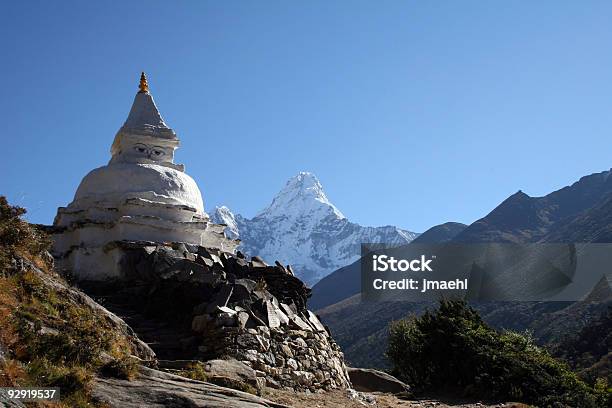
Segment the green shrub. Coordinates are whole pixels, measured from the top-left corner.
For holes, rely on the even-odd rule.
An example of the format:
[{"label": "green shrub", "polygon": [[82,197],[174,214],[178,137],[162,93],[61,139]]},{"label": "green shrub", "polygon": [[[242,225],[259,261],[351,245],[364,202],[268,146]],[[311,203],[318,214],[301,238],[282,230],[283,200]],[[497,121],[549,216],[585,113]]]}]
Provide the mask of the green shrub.
[{"label": "green shrub", "polygon": [[567,336],[560,343],[553,347],[553,354],[558,357],[568,362],[571,367],[576,370],[581,378],[591,384],[600,383],[612,383],[612,306],[608,306],[608,308],[592,320],[576,334],[572,336]]},{"label": "green shrub", "polygon": [[0,196],[0,273],[6,268],[12,256],[17,253],[23,255],[37,256],[50,247],[50,239],[46,234],[33,227],[21,218],[26,213],[26,209],[16,206],[11,206],[4,196]]},{"label": "green shrub", "polygon": [[207,382],[208,380],[208,375],[205,369],[204,363],[199,362],[191,364],[184,370],[180,370],[177,374],[182,376],[188,378],[200,381]]},{"label": "green shrub", "polygon": [[606,393],[596,391],[583,382],[563,363],[553,358],[544,350],[536,346],[529,336],[511,332],[498,332],[486,325],[475,310],[462,301],[454,300],[442,300],[437,310],[427,312],[419,318],[414,317],[391,323],[387,355],[392,363],[395,375],[424,392],[443,391],[487,399],[520,401],[541,406],[603,407],[608,402]]},{"label": "green shrub", "polygon": [[89,388],[89,383],[91,379],[91,374],[83,368],[77,366],[69,367],[57,364],[44,358],[34,360],[28,364],[27,369],[32,379],[36,381],[35,386],[56,387],[61,388],[61,392],[68,395],[81,390],[85,390]]},{"label": "green shrub", "polygon": [[100,372],[103,376],[117,378],[121,379],[130,380],[134,379],[137,375],[139,371],[139,365],[137,360],[133,358],[127,357],[122,359],[114,359],[105,364],[100,368]]},{"label": "green shrub", "polygon": [[226,377],[219,377],[215,376],[209,378],[208,382],[222,387],[234,389],[240,391],[246,392],[254,395],[258,395],[257,389],[249,384],[238,380]]}]

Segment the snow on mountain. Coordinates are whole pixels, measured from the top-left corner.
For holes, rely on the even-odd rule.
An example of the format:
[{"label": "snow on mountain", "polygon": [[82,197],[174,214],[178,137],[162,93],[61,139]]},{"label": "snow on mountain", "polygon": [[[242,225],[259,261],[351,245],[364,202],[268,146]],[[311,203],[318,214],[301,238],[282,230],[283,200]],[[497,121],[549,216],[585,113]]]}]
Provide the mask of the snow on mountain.
[{"label": "snow on mountain", "polygon": [[288,181],[283,189],[279,192],[270,205],[259,213],[256,217],[271,218],[285,217],[290,220],[306,215],[313,220],[316,220],[333,214],[335,218],[342,219],[346,218],[328,199],[323,190],[322,186],[317,178],[314,174],[306,172],[300,172],[299,174]]},{"label": "snow on mountain", "polygon": [[213,221],[220,224],[225,224],[226,226],[224,231],[226,236],[231,239],[235,239],[239,238],[239,231],[237,222],[236,218],[229,208],[225,206],[216,207],[213,216]]},{"label": "snow on mountain", "polygon": [[271,264],[275,260],[292,265],[299,277],[309,284],[313,284],[330,273],[357,260],[359,256],[361,243],[374,243],[405,244],[415,238],[418,234],[394,226],[372,227],[365,227],[349,221],[336,206],[329,201],[317,177],[313,173],[303,172],[291,178],[273,200],[271,204],[250,220],[238,214],[234,214],[225,206],[217,207],[212,214],[213,222],[227,224],[226,236],[241,239],[240,250],[252,256],[258,255]]}]

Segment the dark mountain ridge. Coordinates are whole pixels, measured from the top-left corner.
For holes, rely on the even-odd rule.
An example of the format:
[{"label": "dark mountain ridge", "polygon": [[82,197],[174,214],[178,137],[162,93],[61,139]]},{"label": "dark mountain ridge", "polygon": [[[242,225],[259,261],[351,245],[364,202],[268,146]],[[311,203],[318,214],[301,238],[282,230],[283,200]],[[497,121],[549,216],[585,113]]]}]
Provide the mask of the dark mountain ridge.
[{"label": "dark mountain ridge", "polygon": [[[531,197],[520,191],[510,196],[487,215],[459,232],[449,242],[476,243],[499,242],[526,243],[533,242],[612,242],[612,181],[610,170],[583,177],[575,183],[542,197]],[[356,285],[348,279],[359,281],[359,263],[355,270],[353,265],[334,272],[313,288],[313,298],[317,306],[324,305],[319,312],[325,324],[329,326],[345,352],[346,358],[354,365],[384,367],[386,363],[384,357],[389,322],[406,316],[412,313],[420,314],[428,305],[424,303],[399,302],[367,303],[360,301],[359,287],[348,296],[340,298],[339,294]],[[539,343],[551,345],[560,342],[567,334],[576,333],[588,324],[596,316],[600,315],[612,301],[609,290],[606,296],[579,302],[494,302],[482,303],[475,306],[485,321],[495,327],[520,331],[531,330]],[[442,228],[443,224],[427,231],[414,241],[426,240],[431,230]],[[334,304],[324,302],[331,299],[330,294],[337,300]],[[440,240],[446,243],[445,237],[441,234]]]},{"label": "dark mountain ridge", "polygon": [[[612,192],[612,179],[610,170],[582,177],[579,181],[542,197],[531,197],[520,190],[506,199],[486,216],[474,222],[454,238],[454,242],[474,243],[495,242],[514,242],[518,243],[535,242],[552,242],[547,234],[563,225],[570,224],[577,217],[596,206]],[[563,236],[557,235],[557,240],[565,240]]]},{"label": "dark mountain ridge", "polygon": [[432,227],[413,240],[412,243],[422,244],[431,243],[442,243],[450,241],[467,228],[468,226],[462,223],[454,222],[446,222]]},{"label": "dark mountain ridge", "polygon": [[[542,197],[532,197],[521,191],[510,196],[484,217],[467,226],[461,223],[449,222],[432,227],[416,238],[412,243],[440,243],[447,242],[470,243],[504,242],[513,243],[548,242],[612,242],[612,169],[582,177],[576,182]],[[319,309],[343,300],[360,292],[360,260],[339,269],[324,278],[313,287],[313,295],[309,303],[312,308]]]},{"label": "dark mountain ridge", "polygon": [[[317,310],[345,299],[357,294],[361,291],[360,267],[360,259],[350,264],[337,270],[320,280],[313,288],[313,294],[308,303],[310,308]],[[465,224],[454,222],[448,222],[433,227],[421,234],[411,242],[416,243],[437,243],[448,242],[467,227]]]}]

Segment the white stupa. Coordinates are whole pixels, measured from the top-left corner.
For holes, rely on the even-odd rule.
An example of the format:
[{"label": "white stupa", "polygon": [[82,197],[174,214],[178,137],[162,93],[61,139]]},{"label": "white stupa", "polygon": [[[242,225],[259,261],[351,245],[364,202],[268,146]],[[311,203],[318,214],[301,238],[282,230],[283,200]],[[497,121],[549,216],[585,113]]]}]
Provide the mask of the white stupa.
[{"label": "white stupa", "polygon": [[92,170],[80,183],[73,201],[66,207],[60,207],[54,222],[55,229],[53,251],[61,268],[69,270],[78,278],[95,280],[118,276],[119,270],[116,266],[121,254],[113,242],[121,241],[181,242],[217,248],[233,253],[239,241],[225,239],[223,232],[224,226],[211,223],[205,211],[201,192],[193,179],[184,172],[184,165],[174,164],[174,152],[179,145],[179,139],[175,133],[163,120],[149,91],[144,72],[140,81],[140,89],[135,98],[127,120],[117,133],[111,148],[112,157],[108,165]]}]

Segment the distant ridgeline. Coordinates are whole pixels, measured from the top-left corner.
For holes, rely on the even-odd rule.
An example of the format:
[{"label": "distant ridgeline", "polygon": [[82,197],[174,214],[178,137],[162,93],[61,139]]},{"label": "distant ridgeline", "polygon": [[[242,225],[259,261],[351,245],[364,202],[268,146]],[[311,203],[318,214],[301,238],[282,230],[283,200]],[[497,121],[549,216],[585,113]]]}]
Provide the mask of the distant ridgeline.
[{"label": "distant ridgeline", "polygon": [[[531,197],[520,191],[508,198],[486,216],[468,226],[456,223],[448,223],[433,227],[412,242],[422,244],[444,242],[461,244],[486,243],[542,244],[551,243],[612,243],[612,183],[611,170],[583,177],[575,183],[542,197]],[[313,295],[308,305],[319,312],[325,322],[329,325],[351,364],[366,366],[386,366],[384,352],[389,322],[402,318],[411,313],[421,313],[431,303],[394,302],[360,303],[360,265],[358,261],[329,275],[313,287]],[[495,327],[517,330],[532,330],[539,343],[553,345],[580,329],[590,321],[604,312],[612,300],[609,281],[605,281],[592,288],[591,294],[581,301],[572,303],[562,302],[518,302],[514,303],[480,302],[473,305],[487,322]],[[381,344],[373,348],[371,344]]]},{"label": "distant ridgeline", "polygon": [[[612,183],[611,170],[582,177],[578,182],[542,197],[530,197],[520,191],[506,199],[488,215],[468,226],[458,223],[446,223],[433,227],[414,240],[413,244],[455,243],[459,244],[510,243],[520,244],[535,243],[612,243]],[[315,309],[320,309],[348,298],[360,292],[360,264],[358,260],[351,265],[334,272],[313,287],[313,295],[309,305]],[[346,284],[339,291],[337,283],[340,276]]]}]

